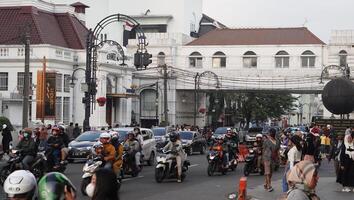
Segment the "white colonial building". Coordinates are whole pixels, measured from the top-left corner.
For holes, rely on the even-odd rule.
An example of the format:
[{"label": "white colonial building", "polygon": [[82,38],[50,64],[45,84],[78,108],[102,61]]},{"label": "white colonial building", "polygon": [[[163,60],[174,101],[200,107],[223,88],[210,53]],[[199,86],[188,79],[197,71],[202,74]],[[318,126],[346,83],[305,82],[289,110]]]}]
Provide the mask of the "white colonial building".
[{"label": "white colonial building", "polygon": [[[82,124],[84,117],[84,110],[82,85],[85,81],[84,71],[86,63],[86,41],[87,29],[85,25],[85,5],[80,3],[70,5],[54,4],[39,0],[9,0],[0,2],[0,100],[1,110],[0,115],[8,117],[15,126],[20,127],[22,123],[22,95],[24,75],[24,46],[22,40],[26,31],[30,29],[30,81],[31,85],[30,104],[30,113],[29,120],[33,122],[41,120],[36,118],[36,111],[37,71],[43,69],[43,58],[46,57],[47,72],[56,72],[56,113],[54,119],[46,119],[44,123],[52,123],[63,122],[67,124],[71,122]],[[99,50],[97,78],[97,97],[103,97],[107,98],[106,106],[101,107],[95,102],[90,121],[91,126],[99,127],[117,123],[124,124],[131,124],[131,105],[130,94],[126,94],[126,89],[131,87],[133,67],[121,64],[111,54],[118,55],[117,48],[107,45]]]}]

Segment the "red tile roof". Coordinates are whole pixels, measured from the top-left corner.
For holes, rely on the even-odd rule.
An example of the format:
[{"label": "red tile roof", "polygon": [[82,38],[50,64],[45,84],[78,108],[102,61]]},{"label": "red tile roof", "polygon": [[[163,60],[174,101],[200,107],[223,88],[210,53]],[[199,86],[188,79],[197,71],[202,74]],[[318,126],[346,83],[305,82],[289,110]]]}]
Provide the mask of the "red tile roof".
[{"label": "red tile roof", "polygon": [[242,29],[218,29],[211,31],[186,45],[196,45],[194,46],[203,45],[276,45],[299,44],[326,44],[305,27],[300,27],[298,28],[264,28]]},{"label": "red tile roof", "polygon": [[48,44],[75,49],[84,49],[85,45],[86,35],[88,31],[86,27],[73,15],[66,13],[50,13],[46,11],[39,10],[34,7],[26,6],[28,7],[0,7],[0,44],[22,44],[21,39],[24,34],[26,26],[31,28],[31,44]]}]

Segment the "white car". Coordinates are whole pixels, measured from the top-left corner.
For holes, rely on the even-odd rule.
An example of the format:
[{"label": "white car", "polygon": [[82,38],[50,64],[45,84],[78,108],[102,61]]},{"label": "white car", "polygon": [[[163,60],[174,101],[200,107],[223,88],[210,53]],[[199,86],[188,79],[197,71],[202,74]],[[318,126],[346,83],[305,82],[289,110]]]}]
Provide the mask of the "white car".
[{"label": "white car", "polygon": [[[140,128],[141,133],[143,137],[142,152],[142,153],[144,157],[144,162],[145,160],[149,166],[150,164],[150,166],[155,164],[156,156],[156,142],[154,136],[154,135],[151,129],[144,128]],[[127,137],[128,132],[133,131],[134,128],[132,127],[127,127],[125,128],[114,128],[113,131],[115,131],[119,133],[119,138],[120,142],[124,142]]]}]

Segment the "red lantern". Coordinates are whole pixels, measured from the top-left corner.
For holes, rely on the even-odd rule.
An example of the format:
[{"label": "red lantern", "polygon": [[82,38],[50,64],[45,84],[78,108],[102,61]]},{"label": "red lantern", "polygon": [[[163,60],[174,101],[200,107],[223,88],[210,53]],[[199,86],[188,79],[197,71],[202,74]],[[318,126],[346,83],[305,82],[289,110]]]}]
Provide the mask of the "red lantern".
[{"label": "red lantern", "polygon": [[201,108],[199,109],[199,113],[205,114],[204,113],[206,112],[206,108]]},{"label": "red lantern", "polygon": [[104,106],[106,102],[106,98],[104,97],[100,97],[96,99],[99,105],[100,106]]}]

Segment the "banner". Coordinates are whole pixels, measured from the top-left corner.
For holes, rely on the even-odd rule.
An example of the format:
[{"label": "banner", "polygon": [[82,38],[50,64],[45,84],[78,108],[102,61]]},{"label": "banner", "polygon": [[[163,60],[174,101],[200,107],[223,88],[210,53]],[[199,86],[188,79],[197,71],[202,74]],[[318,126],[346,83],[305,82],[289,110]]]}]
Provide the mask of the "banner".
[{"label": "banner", "polygon": [[43,119],[44,117],[44,109],[43,111],[44,105],[44,98],[43,81],[43,72],[42,70],[38,70],[37,73],[37,79],[36,102],[36,118],[39,119]]},{"label": "banner", "polygon": [[56,103],[56,73],[54,72],[47,72],[46,75],[45,82],[44,107],[44,117],[47,118],[55,118],[56,112],[55,113]]}]

